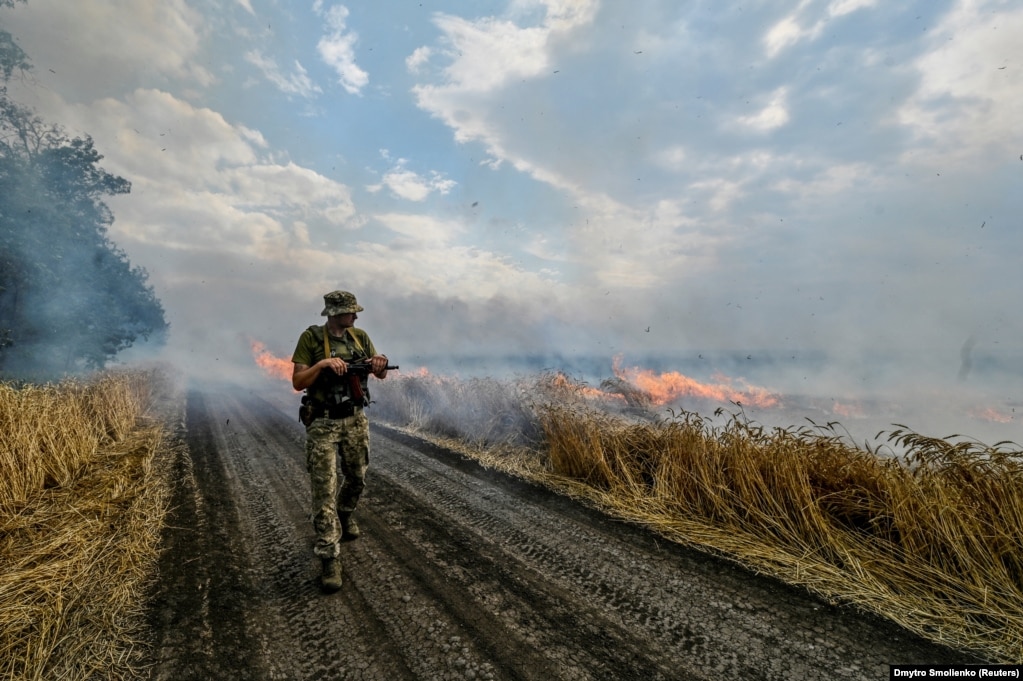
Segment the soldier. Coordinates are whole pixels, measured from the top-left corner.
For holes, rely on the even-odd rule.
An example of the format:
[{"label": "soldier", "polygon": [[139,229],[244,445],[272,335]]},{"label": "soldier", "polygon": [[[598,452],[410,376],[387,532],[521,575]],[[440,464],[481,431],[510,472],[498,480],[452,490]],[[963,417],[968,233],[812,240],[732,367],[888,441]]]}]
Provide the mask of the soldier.
[{"label": "soldier", "polygon": [[[369,428],[363,409],[369,403],[368,372],[383,380],[387,374],[387,358],[377,352],[367,333],[353,326],[358,313],[364,310],[351,292],[334,291],[324,295],[326,324],[310,326],[301,334],[292,357],[294,365],[292,381],[295,390],[306,390],[300,417],[306,426],[306,465],[311,478],[313,521],[316,537],[314,553],[322,559],[322,586],[325,591],[333,592],[341,589],[340,541],[358,539],[360,532],[353,515],[364,487],[369,453]],[[369,372],[358,367],[368,364]],[[343,480],[339,485],[339,473]]]}]

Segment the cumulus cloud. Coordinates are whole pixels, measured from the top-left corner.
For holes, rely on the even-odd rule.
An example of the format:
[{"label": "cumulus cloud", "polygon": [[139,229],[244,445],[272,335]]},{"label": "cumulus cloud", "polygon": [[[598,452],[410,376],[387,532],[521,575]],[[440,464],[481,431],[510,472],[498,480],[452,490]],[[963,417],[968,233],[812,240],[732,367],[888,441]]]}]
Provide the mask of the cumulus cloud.
[{"label": "cumulus cloud", "polygon": [[772,26],[764,37],[764,43],[768,57],[775,57],[784,49],[798,42],[805,37],[814,34],[812,30],[803,29],[795,15],[791,15],[782,19]]},{"label": "cumulus cloud", "polygon": [[812,41],[818,39],[827,27],[830,20],[845,16],[861,10],[877,6],[877,0],[833,0],[827,6],[822,15],[814,20],[809,16],[817,7],[809,0],[802,0],[794,11],[771,26],[763,38],[767,56],[773,59],[786,49],[802,41]]},{"label": "cumulus cloud", "polygon": [[475,94],[491,92],[517,79],[532,78],[548,72],[550,68],[549,52],[552,41],[592,22],[597,4],[588,0],[581,2],[533,2],[545,11],[539,26],[520,26],[509,19],[486,17],[472,21],[456,16],[439,14],[434,21],[443,34],[442,47],[422,53],[409,66],[418,68],[431,53],[439,51],[450,61],[442,71],[442,83],[418,85],[413,89],[420,107],[439,117],[454,129],[458,140],[483,139],[497,147],[484,121],[472,116],[471,98]]},{"label": "cumulus cloud", "polygon": [[[551,43],[592,22],[597,9],[595,0],[531,0],[512,4],[509,18],[486,17],[469,20],[454,15],[438,14],[434,22],[443,34],[442,48],[418,48],[406,62],[410,70],[416,71],[435,51],[451,60],[444,70],[445,90],[463,92],[488,92],[519,78],[532,78],[550,69],[550,53]],[[538,26],[516,24],[516,14],[531,17],[534,7],[543,14]],[[427,94],[432,88],[428,86],[418,89],[421,94]]]},{"label": "cumulus cloud", "polygon": [[541,27],[520,27],[512,22],[489,18],[473,21],[454,16],[442,15],[436,19],[436,24],[449,41],[448,56],[456,56],[444,71],[451,88],[456,88],[465,92],[486,92],[497,88],[516,77],[531,77],[548,69],[549,65],[545,48],[551,30]]},{"label": "cumulus cloud", "polygon": [[369,82],[369,74],[357,65],[355,54],[355,45],[358,40],[358,34],[348,29],[347,22],[349,14],[348,8],[342,5],[337,5],[324,10],[320,1],[313,7],[325,20],[325,33],[317,45],[318,52],[324,62],[334,70],[342,87],[351,94],[358,94]]},{"label": "cumulus cloud", "polygon": [[132,181],[132,195],[112,199],[118,217],[113,229],[119,240],[163,242],[179,250],[227,248],[271,258],[283,257],[293,237],[300,243],[309,241],[309,229],[332,227],[355,228],[355,209],[348,188],[313,171],[290,162],[273,162],[265,153],[266,142],[258,131],[229,122],[218,112],[194,106],[164,91],[138,90],[121,100],[108,98],[92,104],[69,107],[65,113],[74,127],[89,130],[105,155],[103,167]]},{"label": "cumulus cloud", "polygon": [[[391,294],[430,291],[438,295],[466,300],[485,300],[502,294],[518,300],[542,299],[567,299],[572,290],[555,279],[542,273],[528,270],[518,265],[509,257],[491,250],[474,246],[456,246],[444,242],[446,227],[415,216],[392,215],[381,216],[390,227],[408,231],[414,234],[409,243],[378,244],[364,241],[354,245],[350,254],[331,256],[336,262],[345,257],[344,267],[338,263],[336,271],[342,271],[361,286],[385,283]],[[439,240],[431,243],[422,241],[422,234],[414,231],[419,228],[438,230]]]},{"label": "cumulus cloud", "polygon": [[355,210],[346,187],[321,175],[313,170],[289,162],[282,164],[258,164],[240,167],[224,171],[223,183],[240,205],[300,213],[307,219],[317,216],[335,226],[344,227],[355,216]]},{"label": "cumulus cloud", "polygon": [[780,87],[773,92],[765,106],[758,112],[752,115],[739,117],[737,123],[758,132],[768,132],[776,129],[788,123],[790,117],[787,104],[787,87]]},{"label": "cumulus cloud", "polygon": [[19,41],[31,46],[30,58],[47,80],[53,82],[66,98],[86,99],[124,88],[144,85],[152,78],[168,78],[204,87],[215,83],[214,75],[194,58],[200,49],[204,29],[202,15],[185,0],[169,0],[158,2],[135,2],[131,0],[90,0],[84,12],[69,12],[66,3],[61,0],[32,0],[29,7],[4,12],[4,25]]},{"label": "cumulus cloud", "polygon": [[[444,38],[409,62],[425,75],[428,49],[431,63],[445,59],[437,82],[414,87],[418,105],[448,125],[459,143],[480,142],[490,156],[483,162],[498,170],[503,164],[553,190],[581,219],[559,226],[559,237],[528,240],[528,253],[572,271],[580,284],[644,289],[678,277],[679,270],[691,274],[707,266],[712,246],[719,238],[705,233],[687,213],[685,201],[661,200],[655,188],[634,205],[617,195],[627,193],[646,163],[674,172],[696,169],[700,161],[690,161],[690,151],[684,144],[663,144],[663,137],[632,150],[620,122],[602,121],[605,111],[620,110],[620,101],[603,101],[601,81],[566,79],[563,84],[550,83],[551,96],[545,83],[559,69],[552,59],[564,60],[593,49],[590,57],[598,61],[616,54],[637,60],[637,54],[587,34],[596,18],[596,5],[591,3],[515,3],[507,16],[471,20],[441,15],[435,21]],[[775,105],[749,124],[771,129],[784,123],[783,92],[777,92]],[[739,193],[736,184],[722,181],[714,203],[722,212]],[[563,103],[569,107],[583,106],[588,114],[577,119],[558,108]],[[707,191],[696,184],[684,193],[701,198]],[[602,124],[617,130],[613,135],[604,135]]]},{"label": "cumulus cloud", "polygon": [[878,4],[878,0],[833,0],[828,7],[828,14],[831,16],[841,16],[863,9],[873,7]]},{"label": "cumulus cloud", "polygon": [[257,163],[258,149],[266,144],[259,132],[229,123],[221,113],[205,107],[197,107],[166,91],[151,89],[138,89],[119,99],[106,98],[93,102],[66,107],[63,118],[72,129],[88,131],[106,155],[104,166],[131,179],[151,177],[180,187],[201,187],[217,182],[221,165],[234,166]]},{"label": "cumulus cloud", "polygon": [[245,60],[259,69],[267,80],[274,84],[278,89],[286,94],[294,94],[306,98],[314,97],[322,92],[321,88],[312,81],[299,61],[295,61],[293,72],[289,74],[284,74],[274,58],[266,56],[255,50],[250,50],[245,55]]},{"label": "cumulus cloud", "polygon": [[423,66],[428,62],[432,54],[432,50],[427,46],[420,46],[413,51],[406,59],[406,68],[413,74],[418,73]]},{"label": "cumulus cloud", "polygon": [[672,146],[659,150],[653,154],[653,159],[655,163],[669,170],[680,170],[684,168],[687,156],[685,147],[681,145],[672,145]]},{"label": "cumulus cloud", "polygon": [[385,185],[395,196],[414,202],[420,202],[426,200],[430,195],[435,193],[443,195],[448,193],[456,186],[456,182],[447,178],[442,174],[436,171],[431,171],[427,177],[406,168],[407,160],[399,159],[395,166],[384,174],[381,185],[374,185],[370,190],[375,190]]},{"label": "cumulus cloud", "polygon": [[[962,0],[936,28],[928,50],[914,62],[920,76],[920,85],[898,112],[898,121],[913,130],[921,146],[935,145],[940,152],[962,158],[964,154],[973,155],[976,151],[1002,145],[1006,139],[1014,138],[1023,115],[1023,99],[1019,95],[1023,85],[1023,75],[1018,58],[1018,37],[1023,31],[1023,8],[1010,8],[999,0]],[[998,12],[997,20],[991,20],[994,11]],[[912,151],[919,154],[919,147]]]},{"label": "cumulus cloud", "polygon": [[432,244],[436,246],[442,246],[448,243],[457,235],[465,231],[463,226],[454,222],[417,214],[403,213],[385,213],[373,216],[382,225],[404,237],[396,244],[391,245],[400,248],[409,246],[418,248],[424,245]]},{"label": "cumulus cloud", "polygon": [[[105,168],[134,182],[131,195],[114,197],[112,237],[150,271],[184,357],[202,354],[210,367],[230,349],[240,367],[252,363],[237,332],[258,320],[260,335],[287,353],[299,328],[317,321],[324,291],[348,287],[360,295],[374,339],[414,354],[427,327],[436,343],[457,352],[566,348],[575,353],[753,347],[818,347],[860,370],[859,358],[900,345],[938,365],[944,343],[957,363],[961,342],[978,328],[994,329],[1005,347],[1022,336],[1011,310],[1021,282],[1007,256],[1019,252],[1018,199],[1004,192],[1020,166],[1003,163],[1022,117],[1013,36],[1023,32],[1018,9],[1006,0],[957,0],[908,6],[867,0],[828,0],[733,7],[654,0],[643,5],[567,0],[519,0],[405,18],[401,27],[380,3],[355,11],[327,0],[310,3],[318,25],[305,33],[300,8],[277,3],[219,3],[33,0],[4,10],[5,27],[24,40],[41,87],[31,105],[75,134],[93,134]],[[406,67],[379,82],[387,97],[348,97],[365,91],[370,79],[356,58],[360,41],[353,28],[390,39],[374,43],[374,64]],[[293,27],[301,43],[293,57],[276,56],[263,28]],[[305,117],[279,93],[316,100],[330,118]],[[409,159],[374,154],[383,144],[400,148]]]},{"label": "cumulus cloud", "polygon": [[863,186],[876,178],[872,167],[863,163],[848,163],[821,169],[805,180],[789,176],[778,180],[774,187],[779,191],[792,194],[795,201],[800,202],[837,196]]},{"label": "cumulus cloud", "polygon": [[[208,320],[216,318],[227,328],[244,328],[253,310],[240,309],[233,301],[248,290],[253,301],[263,298],[261,290],[271,280],[275,300],[314,298],[342,285],[362,291],[386,281],[389,297],[425,291],[453,300],[484,302],[502,295],[544,297],[553,305],[556,298],[568,298],[567,289],[548,274],[529,271],[494,250],[455,243],[467,232],[463,223],[412,213],[386,212],[360,218],[347,187],[290,161],[274,161],[260,132],[230,122],[221,114],[156,90],[138,90],[121,100],[111,99],[65,109],[74,126],[91,131],[105,155],[104,167],[133,181],[133,193],[109,200],[117,218],[110,234],[132,254],[133,262],[149,268],[162,300],[175,310],[168,317],[178,330],[172,348],[179,354],[209,344],[211,336],[223,339],[221,331],[208,329]],[[420,179],[436,192],[450,183],[436,177]],[[381,241],[381,227],[395,236]],[[364,234],[357,229],[368,221],[372,229]],[[404,167],[404,159],[396,159],[394,169]]]}]

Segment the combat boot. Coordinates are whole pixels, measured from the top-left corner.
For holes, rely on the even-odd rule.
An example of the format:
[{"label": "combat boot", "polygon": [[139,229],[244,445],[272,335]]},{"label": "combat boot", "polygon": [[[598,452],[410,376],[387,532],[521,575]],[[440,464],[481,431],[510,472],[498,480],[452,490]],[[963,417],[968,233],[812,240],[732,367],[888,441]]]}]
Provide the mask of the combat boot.
[{"label": "combat boot", "polygon": [[329,593],[336,592],[342,588],[342,570],[339,558],[324,558],[322,561],[322,571],[321,582],[323,590]]},{"label": "combat boot", "polygon": [[338,513],[342,531],[342,540],[350,541],[358,538],[362,535],[359,527],[355,520],[352,512],[346,512],[342,511]]}]

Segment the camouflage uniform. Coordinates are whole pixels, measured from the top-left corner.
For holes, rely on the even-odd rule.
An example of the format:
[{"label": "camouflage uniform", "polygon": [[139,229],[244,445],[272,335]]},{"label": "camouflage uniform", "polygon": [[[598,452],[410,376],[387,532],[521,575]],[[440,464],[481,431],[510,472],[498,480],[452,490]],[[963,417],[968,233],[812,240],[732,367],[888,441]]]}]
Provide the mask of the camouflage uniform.
[{"label": "camouflage uniform", "polygon": [[[306,428],[306,465],[311,481],[313,524],[316,534],[314,554],[323,559],[338,558],[343,531],[338,514],[349,515],[355,511],[364,488],[369,456],[369,435],[368,420],[361,406],[356,406],[353,414],[338,418],[331,418],[326,414],[312,421]],[[331,354],[347,361],[360,357],[371,357],[377,354],[370,337],[362,330],[353,327],[346,329],[342,337],[327,335]],[[325,357],[323,342],[326,326],[310,326],[301,336],[292,357],[294,363],[311,366]],[[325,316],[363,311],[351,293],[336,291],[325,296],[326,307],[321,314]],[[325,382],[318,382],[306,390],[309,397],[321,402],[325,399]],[[367,401],[369,394],[365,377],[361,382]]]},{"label": "camouflage uniform", "polygon": [[[354,512],[365,486],[365,477],[368,466],[369,448],[368,420],[361,409],[353,415],[344,419],[317,418],[306,429],[306,464],[311,480],[313,523],[317,537],[313,552],[321,558],[336,558],[339,554],[339,543],[342,535],[338,512]],[[339,471],[343,479],[339,488]]]}]

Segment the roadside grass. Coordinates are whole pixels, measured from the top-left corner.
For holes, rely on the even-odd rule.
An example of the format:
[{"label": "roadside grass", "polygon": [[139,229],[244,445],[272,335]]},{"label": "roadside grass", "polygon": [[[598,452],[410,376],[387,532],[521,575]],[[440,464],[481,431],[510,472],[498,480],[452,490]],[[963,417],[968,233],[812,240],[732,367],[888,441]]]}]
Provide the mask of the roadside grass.
[{"label": "roadside grass", "polygon": [[140,636],[144,622],[145,591],[153,576],[169,491],[167,477],[156,454],[165,443],[163,427],[150,416],[159,392],[169,390],[167,376],[155,371],[104,372],[91,378],[44,385],[0,383],[0,577],[0,679],[138,679]]},{"label": "roadside grass", "polygon": [[[648,526],[671,540],[706,550],[817,593],[833,603],[850,604],[878,614],[932,640],[1003,663],[1023,663],[1023,452],[1016,443],[985,444],[963,439],[930,438],[897,425],[874,451],[851,444],[836,424],[791,429],[765,428],[746,419],[743,413],[725,414],[721,423],[684,410],[665,420],[638,409],[642,395],[593,389],[558,374],[508,381],[405,376],[375,384],[373,414],[394,425],[442,442],[484,462],[590,502],[615,516]],[[880,454],[882,446],[900,455]]]}]

